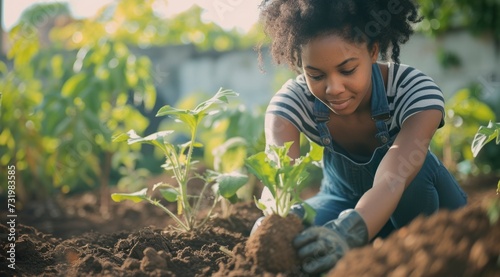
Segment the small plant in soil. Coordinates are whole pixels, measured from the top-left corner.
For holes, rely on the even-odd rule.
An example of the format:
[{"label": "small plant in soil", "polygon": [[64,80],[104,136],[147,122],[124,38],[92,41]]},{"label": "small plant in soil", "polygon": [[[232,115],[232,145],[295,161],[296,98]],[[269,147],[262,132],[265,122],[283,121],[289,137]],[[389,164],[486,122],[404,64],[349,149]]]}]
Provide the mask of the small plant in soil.
[{"label": "small plant in soil", "polygon": [[[237,172],[221,173],[211,170],[206,170],[203,175],[195,173],[193,165],[199,161],[193,159],[193,148],[204,146],[196,141],[197,131],[204,118],[220,111],[219,105],[228,102],[227,97],[239,95],[233,91],[220,89],[213,97],[201,103],[194,110],[184,109],[179,109],[166,105],[159,110],[156,116],[171,116],[189,128],[190,140],[178,146],[168,141],[168,137],[175,131],[167,130],[158,132],[142,138],[133,130],[115,137],[114,141],[119,142],[127,140],[128,144],[143,143],[150,144],[160,149],[167,158],[163,168],[171,172],[176,181],[176,185],[161,182],[153,186],[152,191],[148,195],[148,187],[133,193],[114,193],[110,196],[116,202],[127,200],[137,202],[146,201],[162,209],[177,223],[181,230],[187,231],[199,228],[208,220],[212,211],[221,197],[234,200],[236,193],[248,180],[248,176]],[[201,220],[199,214],[203,200],[209,198],[207,194],[215,192],[215,196],[207,214]],[[193,178],[202,179],[203,185],[200,192],[196,195],[188,195],[188,186]],[[157,189],[166,202],[177,202],[177,214],[169,209],[158,200],[151,196]]]},{"label": "small plant in soil", "polygon": [[[246,164],[250,172],[259,178],[265,186],[263,196],[260,200],[255,200],[257,207],[263,211],[266,216],[259,227],[249,238],[246,245],[246,253],[253,261],[266,270],[274,273],[296,271],[300,265],[296,252],[292,245],[293,238],[304,229],[303,220],[311,222],[315,214],[314,210],[303,203],[300,197],[300,193],[307,185],[306,179],[309,175],[307,168],[317,163],[322,157],[322,148],[312,142],[310,150],[306,155],[294,160],[287,155],[293,142],[288,142],[281,146],[270,146],[268,152],[260,152],[248,158]],[[305,219],[289,214],[292,206],[300,203],[305,207]]]},{"label": "small plant in soil", "polygon": [[[471,147],[472,152],[474,157],[476,157],[481,149],[488,143],[494,140],[498,146],[500,143],[500,122],[494,123],[491,120],[487,126],[480,126],[480,127],[474,137]],[[497,198],[493,200],[488,211],[491,223],[495,223],[500,217],[500,200]],[[497,195],[500,194],[500,179],[497,185]]]},{"label": "small plant in soil", "polygon": [[[247,175],[244,171],[244,165],[248,150],[248,144],[247,140],[241,137],[232,137],[220,145],[213,149],[212,153],[214,158],[213,164],[215,172],[225,173],[230,172],[239,173]],[[248,182],[236,194],[232,192],[228,195],[222,195],[216,192],[219,190],[218,184],[214,185],[212,188],[219,197],[221,211],[220,218],[228,219],[231,213],[234,203],[240,200],[250,199],[253,195],[253,180],[255,177],[249,175]]]}]

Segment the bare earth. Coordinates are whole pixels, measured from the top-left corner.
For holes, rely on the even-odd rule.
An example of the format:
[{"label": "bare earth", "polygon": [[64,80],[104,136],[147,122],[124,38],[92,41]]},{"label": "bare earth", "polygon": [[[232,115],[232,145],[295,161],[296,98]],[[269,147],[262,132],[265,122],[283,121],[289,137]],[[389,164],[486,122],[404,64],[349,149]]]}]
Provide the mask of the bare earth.
[{"label": "bare earth", "polygon": [[[9,247],[7,240],[8,228],[3,221],[0,225],[0,235],[3,242],[0,263],[0,276],[307,276],[295,268],[279,273],[266,272],[245,255],[245,245],[253,222],[262,215],[253,203],[238,203],[229,218],[222,218],[216,214],[203,229],[193,232],[183,233],[173,229],[167,216],[157,208],[147,204],[127,202],[111,203],[109,216],[104,218],[98,209],[97,198],[94,194],[88,193],[62,199],[50,205],[34,203],[18,212],[16,232],[15,257],[15,271],[7,267],[9,263],[5,256]],[[419,217],[408,226],[395,232],[385,240],[378,239],[368,246],[350,251],[327,276],[500,276],[500,220],[491,225],[485,208],[495,199],[500,200],[495,191],[495,184],[490,180],[476,180],[475,184],[466,184],[462,186],[469,195],[469,205],[455,212],[441,211],[427,218]],[[7,219],[3,211],[2,218]]]}]

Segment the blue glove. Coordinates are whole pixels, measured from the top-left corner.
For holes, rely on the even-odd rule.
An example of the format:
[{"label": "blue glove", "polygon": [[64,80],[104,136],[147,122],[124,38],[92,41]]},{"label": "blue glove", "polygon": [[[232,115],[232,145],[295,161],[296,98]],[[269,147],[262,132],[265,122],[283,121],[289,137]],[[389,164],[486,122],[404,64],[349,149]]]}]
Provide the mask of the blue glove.
[{"label": "blue glove", "polygon": [[349,209],[342,212],[337,219],[328,222],[322,226],[309,227],[296,237],[293,242],[294,246],[298,251],[298,255],[302,262],[303,270],[307,273],[312,274],[316,274],[328,271],[344,256],[347,251],[353,248],[362,246],[368,243],[368,232],[366,224],[358,212],[353,209]]}]

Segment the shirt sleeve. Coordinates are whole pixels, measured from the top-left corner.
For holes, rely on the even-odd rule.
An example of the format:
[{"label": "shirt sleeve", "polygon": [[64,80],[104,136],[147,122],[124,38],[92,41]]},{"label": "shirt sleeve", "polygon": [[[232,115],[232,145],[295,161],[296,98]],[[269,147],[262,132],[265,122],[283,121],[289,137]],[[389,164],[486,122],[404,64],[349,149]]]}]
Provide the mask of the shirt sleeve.
[{"label": "shirt sleeve", "polygon": [[443,115],[440,123],[439,128],[444,125],[444,98],[441,90],[431,78],[415,68],[410,67],[402,68],[400,67],[395,77],[396,81],[395,87],[396,93],[394,109],[395,120],[398,126],[401,127],[406,119],[415,114],[421,111],[428,110],[437,110],[441,111]]},{"label": "shirt sleeve", "polygon": [[314,97],[307,87],[303,75],[299,75],[296,79],[288,80],[282,87],[271,99],[266,112],[272,114],[280,116],[292,123],[295,127],[307,137],[313,141],[319,143],[319,133],[317,130],[313,114]]}]

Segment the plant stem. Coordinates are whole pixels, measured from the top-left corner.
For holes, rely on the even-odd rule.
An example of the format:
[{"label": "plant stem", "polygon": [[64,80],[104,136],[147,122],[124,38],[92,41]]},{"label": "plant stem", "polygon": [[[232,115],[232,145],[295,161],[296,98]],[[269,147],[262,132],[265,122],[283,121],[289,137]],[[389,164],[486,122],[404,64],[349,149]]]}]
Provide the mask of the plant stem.
[{"label": "plant stem", "polygon": [[113,155],[114,154],[108,151],[105,151],[103,165],[103,169],[100,175],[100,210],[101,214],[103,214],[105,218],[109,217],[109,206],[110,208],[109,199],[109,179],[111,168],[111,160]]},{"label": "plant stem", "polygon": [[[186,185],[186,181],[187,177],[182,174],[181,167],[175,148],[172,147],[172,149],[169,149],[171,153],[165,153],[166,158],[170,161],[174,175],[177,181],[179,187],[181,198],[181,207],[183,210],[184,215],[185,213],[185,218],[186,224],[182,223],[179,218],[162,206],[164,210],[168,211],[168,214],[175,218],[177,222],[181,224],[185,230],[190,230],[192,226],[190,218],[190,212],[189,203],[187,199]],[[187,206],[185,205],[187,201]]]},{"label": "plant stem", "polygon": [[186,161],[185,172],[184,176],[186,176],[187,177],[190,171],[191,167],[191,160],[195,141],[197,130],[197,124],[192,131],[191,134],[191,143],[188,148],[188,153],[186,157]]},{"label": "plant stem", "polygon": [[207,214],[201,223],[196,226],[198,227],[203,226],[210,217],[209,218],[209,214],[210,216],[217,203],[217,198],[216,198],[213,203]]},{"label": "plant stem", "polygon": [[[205,183],[199,195],[199,199],[197,200],[195,205],[193,209],[193,212],[195,215],[198,214],[201,203],[202,200],[205,193],[207,186],[208,188],[208,183],[205,182]],[[207,217],[211,214],[210,213],[206,215],[208,216]],[[216,202],[215,200],[214,202]]]},{"label": "plant stem", "polygon": [[[279,180],[279,185],[277,189],[276,187],[276,207],[278,215],[282,216],[283,217],[282,213],[282,209],[283,207],[281,205],[283,195],[281,192],[283,191],[281,191],[284,186],[283,174],[279,174],[278,178]],[[281,161],[278,157],[278,168],[281,169],[282,167]]]},{"label": "plant stem", "polygon": [[180,183],[182,202],[184,207],[186,218],[188,222],[188,226],[193,227],[194,223],[192,210],[190,205],[187,193],[187,186],[188,178],[191,168],[191,160],[197,131],[197,123],[191,132],[191,143],[188,148],[188,153],[186,156],[185,168],[183,176],[183,180]]},{"label": "plant stem", "polygon": [[148,197],[144,199],[147,201],[151,204],[160,208],[164,211],[173,219],[186,231],[187,231],[191,230],[190,226],[185,225],[177,216],[160,203],[157,201],[152,200],[152,199]]}]

